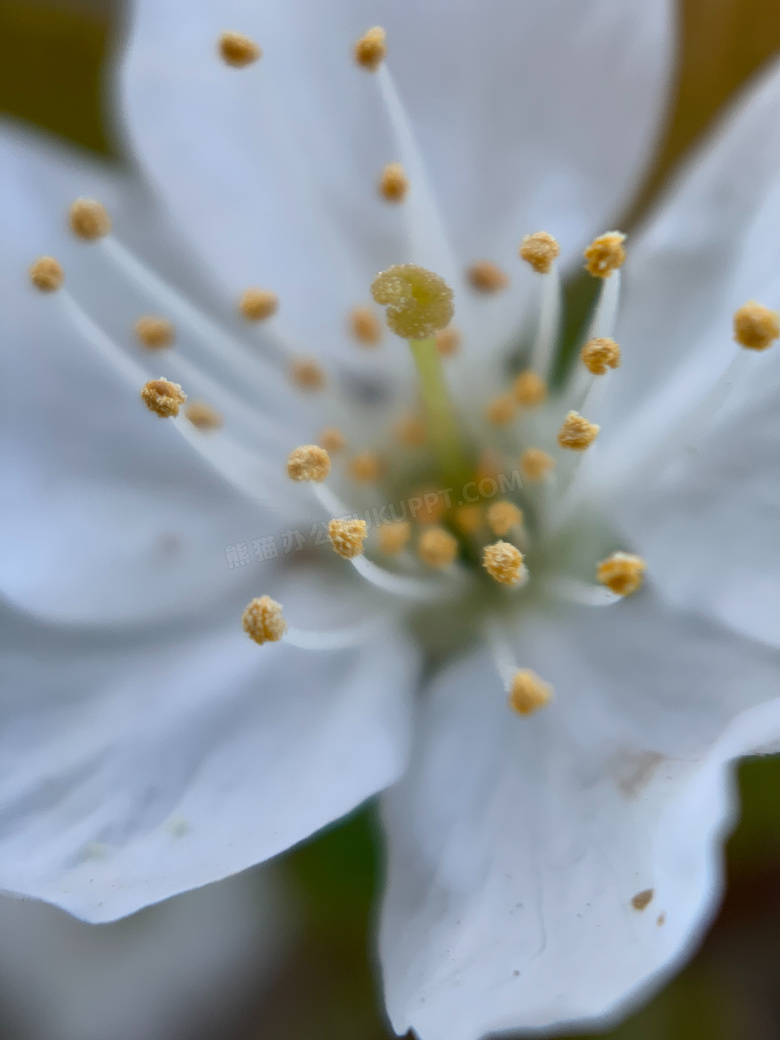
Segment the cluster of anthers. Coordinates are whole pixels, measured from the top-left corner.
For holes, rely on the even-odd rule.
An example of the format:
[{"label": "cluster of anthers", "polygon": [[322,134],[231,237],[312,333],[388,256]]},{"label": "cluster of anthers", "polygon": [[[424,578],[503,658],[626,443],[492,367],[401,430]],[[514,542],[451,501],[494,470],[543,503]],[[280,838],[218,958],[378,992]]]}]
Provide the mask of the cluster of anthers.
[{"label": "cluster of anthers", "polygon": [[[395,605],[472,615],[489,642],[513,711],[528,716],[551,701],[552,687],[514,659],[506,620],[530,597],[549,597],[596,606],[613,603],[641,589],[646,565],[641,556],[621,550],[590,561],[591,579],[555,571],[549,547],[571,521],[580,460],[598,438],[599,427],[589,419],[622,355],[613,334],[618,305],[625,236],[615,231],[600,236],[584,250],[585,269],[602,284],[587,339],[563,390],[549,386],[560,330],[561,290],[557,266],[558,242],[544,230],[523,237],[518,254],[541,280],[537,331],[523,369],[508,374],[502,391],[482,404],[481,414],[454,399],[445,372],[449,359],[468,348],[454,324],[454,291],[440,276],[415,264],[398,264],[378,274],[369,288],[393,333],[406,341],[417,376],[416,406],[393,422],[385,451],[352,451],[340,425],[323,428],[318,444],[303,444],[288,452],[285,480],[308,487],[327,516],[331,548]],[[64,270],[53,256],[40,257],[30,268],[31,283],[44,293],[57,293],[86,339],[139,386],[142,401],[155,415],[170,419],[197,449],[259,501],[277,492],[281,474],[264,469],[240,435],[249,428],[268,440],[287,436],[226,386],[226,379],[207,376],[209,362],[237,374],[240,382],[269,390],[325,395],[333,382],[320,360],[291,353],[275,321],[280,299],[271,289],[251,287],[242,294],[237,308],[248,325],[267,329],[276,354],[263,359],[160,278],[111,235],[111,218],[99,202],[81,197],[69,208],[70,229],[79,239],[100,244],[111,261],[167,313],[139,316],[133,331],[138,344],[150,356],[164,355],[182,379],[205,389],[208,399],[188,401],[181,385],[166,378],[148,379],[139,361],[111,339],[64,287]],[[246,606],[241,623],[248,636],[260,645],[284,640],[310,650],[343,647],[366,638],[365,627],[318,634],[289,627],[278,602],[263,594]],[[353,46],[356,64],[376,75],[401,152],[410,150],[412,137],[386,64],[385,32],[374,27]],[[748,350],[765,350],[780,334],[777,314],[751,300],[734,315],[734,340]],[[375,309],[362,303],[345,316],[348,334],[359,347],[377,349],[385,336]],[[464,272],[465,291],[489,295],[503,291],[510,278],[492,261],[479,260]],[[378,196],[391,205],[403,204],[414,187],[402,162],[391,162],[378,175]],[[262,57],[258,44],[239,33],[225,32],[217,47],[226,64],[242,69]],[[205,353],[200,367],[173,349],[180,329]],[[350,510],[349,493],[369,489],[384,506]],[[403,515],[385,506],[391,494],[403,501]],[[251,478],[242,477],[247,459],[254,465]]]}]

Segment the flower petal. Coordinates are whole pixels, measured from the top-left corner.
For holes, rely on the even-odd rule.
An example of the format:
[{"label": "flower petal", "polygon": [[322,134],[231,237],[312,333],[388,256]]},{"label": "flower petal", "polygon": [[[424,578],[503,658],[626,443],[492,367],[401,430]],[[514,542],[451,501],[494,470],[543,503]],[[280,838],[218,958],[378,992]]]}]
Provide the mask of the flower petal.
[{"label": "flower petal", "polygon": [[6,606],[2,616],[3,714],[0,743],[0,845],[3,849],[0,888],[43,899],[89,921],[109,921],[180,892],[220,879],[271,857],[350,810],[398,777],[405,765],[411,693],[416,680],[416,655],[392,629],[361,650],[320,653],[316,659],[284,644],[259,648],[244,636],[237,623],[228,628],[158,625],[143,630],[77,629],[47,625]]},{"label": "flower petal", "polygon": [[[375,181],[383,164],[398,158],[373,82],[350,61],[350,44],[373,23],[387,26],[390,65],[406,106],[461,266],[484,256],[510,269],[520,289],[479,307],[483,337],[491,349],[517,325],[531,278],[523,279],[515,251],[522,232],[545,227],[561,236],[569,259],[626,204],[650,150],[665,97],[672,52],[670,4],[665,0],[595,0],[591,2],[515,0],[434,0],[413,4],[274,1],[261,6],[233,0],[218,5],[206,0],[142,0],[137,4],[122,78],[130,141],[187,235],[231,296],[253,280],[278,288],[291,331],[321,350],[339,346],[345,308],[362,299],[377,268],[407,258],[400,213],[376,200]],[[223,67],[216,55],[216,39],[227,26],[249,34],[263,46],[264,56],[257,65],[239,72]]]},{"label": "flower petal", "polygon": [[706,613],[747,636],[780,647],[780,557],[777,551],[778,519],[780,515],[780,478],[776,461],[780,455],[780,431],[777,419],[780,408],[780,364],[766,374],[766,385],[761,393],[754,385],[750,393],[704,436],[698,451],[689,453],[686,464],[665,481],[649,478],[632,495],[618,494],[613,508],[631,545],[637,547],[647,562],[649,575],[667,601],[682,609]]},{"label": "flower petal", "polygon": [[[107,167],[3,121],[0,133],[0,209],[4,230],[0,259],[0,322],[4,341],[13,347],[13,368],[5,386],[0,423],[0,477],[6,490],[1,520],[4,551],[0,556],[0,583],[5,593],[32,610],[72,620],[150,619],[225,595],[236,588],[238,572],[229,568],[224,548],[277,532],[279,521],[241,499],[208,468],[170,426],[149,415],[127,383],[95,357],[65,317],[56,294],[47,298],[28,287],[27,268],[36,255],[54,253],[66,269],[66,285],[103,307],[108,330],[140,364],[147,363],[131,336],[133,318],[144,312],[142,303],[112,283],[93,247],[76,242],[65,232],[63,216],[69,202],[79,194],[102,198],[120,229],[144,224],[152,217],[134,194],[134,185]],[[164,253],[151,233],[143,241],[165,268],[167,261],[186,279],[187,264],[177,263],[173,246]],[[153,364],[164,370],[169,361],[155,358]]]},{"label": "flower petal", "polygon": [[381,953],[389,1012],[398,1034],[411,1027],[422,1040],[472,1040],[498,1030],[569,1027],[573,1022],[602,1027],[685,957],[708,918],[722,883],[719,842],[734,816],[729,761],[780,732],[775,655],[695,619],[663,614],[647,592],[617,607],[524,624],[518,660],[555,685],[556,700],[531,719],[512,715],[488,658],[475,655],[441,675],[423,707],[411,772],[385,799],[389,852],[388,887],[382,920]]},{"label": "flower petal", "polygon": [[[732,318],[734,311],[751,298],[774,308],[780,307],[780,240],[774,231],[780,219],[780,62],[775,62],[745,93],[714,134],[685,167],[644,228],[631,242],[626,267],[626,296],[616,334],[622,346],[622,364],[610,386],[599,443],[615,467],[639,466],[644,452],[692,408],[740,350],[733,341]],[[754,372],[754,386],[761,387],[776,365],[773,351],[747,358]]]}]

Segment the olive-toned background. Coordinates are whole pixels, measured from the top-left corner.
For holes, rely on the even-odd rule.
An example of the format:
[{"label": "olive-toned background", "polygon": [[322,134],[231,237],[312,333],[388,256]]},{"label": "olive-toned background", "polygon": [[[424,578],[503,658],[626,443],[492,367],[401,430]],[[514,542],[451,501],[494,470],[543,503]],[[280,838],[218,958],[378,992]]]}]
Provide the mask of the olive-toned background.
[{"label": "olive-toned background", "polygon": [[[370,933],[378,870],[374,823],[370,813],[363,813],[288,856],[285,867],[302,920],[298,939],[273,980],[253,1005],[251,999],[233,1010],[219,1027],[219,1040],[383,1040],[391,1035],[383,1020],[371,952]],[[780,803],[780,757],[746,762],[739,771],[744,817],[728,848],[729,885],[726,900],[697,957],[664,991],[609,1036],[619,1040],[769,1040],[780,1037]],[[29,120],[104,155],[112,150],[100,94],[105,58],[121,21],[121,3],[110,0],[0,0],[0,110]],[[633,224],[656,196],[668,174],[741,84],[780,48],[780,3],[776,0],[681,0],[682,58],[672,109],[660,151],[641,198],[622,226]],[[575,318],[589,302],[574,289]],[[11,1037],[0,1001],[0,1038]]]}]

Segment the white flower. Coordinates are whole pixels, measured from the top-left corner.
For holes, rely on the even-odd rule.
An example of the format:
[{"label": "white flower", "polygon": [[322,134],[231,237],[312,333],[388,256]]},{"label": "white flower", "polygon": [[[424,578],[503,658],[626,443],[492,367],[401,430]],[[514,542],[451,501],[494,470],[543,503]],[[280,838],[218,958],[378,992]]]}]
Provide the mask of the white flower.
[{"label": "white flower", "polygon": [[[14,220],[2,278],[13,287],[4,308],[23,349],[7,414],[17,451],[3,584],[8,600],[3,638],[11,672],[2,731],[2,884],[100,921],[271,857],[401,777],[384,800],[390,863],[380,939],[388,1011],[399,1033],[411,1027],[425,1040],[470,1040],[499,1029],[557,1026],[612,1014],[687,954],[721,887],[718,840],[732,819],[729,762],[780,737],[776,647],[780,585],[773,539],[779,494],[772,466],[778,359],[734,344],[731,315],[751,298],[778,306],[780,258],[774,227],[780,202],[780,75],[774,70],[674,188],[649,227],[628,245],[627,300],[619,306],[620,272],[605,277],[591,335],[622,344],[622,367],[597,376],[578,363],[564,387],[511,422],[509,361],[521,341],[537,376],[548,376],[557,323],[556,269],[538,276],[515,256],[522,233],[554,231],[567,269],[628,198],[653,139],[672,47],[664,2],[422,3],[407,11],[338,3],[253,5],[138,2],[122,86],[131,142],[166,208],[164,218],[139,187],[5,135],[2,204]],[[414,557],[383,560],[374,530],[351,564],[318,546],[229,570],[222,547],[240,564],[240,544],[330,519],[343,511],[401,502],[424,486],[461,488],[486,447],[510,476],[522,449],[542,449],[558,462],[555,473],[510,493],[526,515],[491,518],[506,545],[481,569],[485,535],[426,536],[423,558],[458,564],[438,572]],[[390,337],[371,351],[344,338],[345,315],[366,302],[375,271],[410,260],[452,283],[462,350],[446,362],[447,399],[431,347],[417,345],[419,383],[405,343]],[[388,467],[375,484],[358,484],[336,454],[326,482],[294,484],[284,476],[287,452],[315,441],[324,425],[340,427],[352,451],[380,453]],[[137,402],[142,383],[162,373],[221,411],[223,430],[199,431],[183,417],[158,421]],[[118,233],[87,245],[69,242],[41,216],[40,194],[53,210],[80,194],[105,201]],[[279,602],[289,627],[281,645],[257,647],[239,630],[241,607],[264,594]],[[398,443],[388,432],[421,390],[440,420],[429,428],[436,454]],[[48,301],[23,295],[18,272],[37,252],[58,254],[66,285]],[[280,312],[249,331],[225,304],[251,285],[278,292]],[[389,61],[372,74],[349,63],[349,45],[374,20],[387,28]],[[284,377],[291,344],[299,343],[329,372],[326,389],[305,396]],[[227,25],[262,43],[264,58],[240,70],[215,60],[215,41]],[[150,361],[129,331],[141,314],[174,321],[179,342]],[[400,161],[411,188],[400,206],[376,198],[379,170]],[[178,433],[256,505],[247,509],[195,463]],[[278,637],[278,608],[264,599],[246,618],[249,631]],[[482,284],[510,282],[496,295],[478,295],[462,276],[465,266],[483,257]],[[355,531],[339,531],[338,546],[357,549]],[[540,392],[533,379],[516,392],[526,401]],[[431,664],[419,696],[421,647]],[[198,261],[182,260],[180,233]]]}]

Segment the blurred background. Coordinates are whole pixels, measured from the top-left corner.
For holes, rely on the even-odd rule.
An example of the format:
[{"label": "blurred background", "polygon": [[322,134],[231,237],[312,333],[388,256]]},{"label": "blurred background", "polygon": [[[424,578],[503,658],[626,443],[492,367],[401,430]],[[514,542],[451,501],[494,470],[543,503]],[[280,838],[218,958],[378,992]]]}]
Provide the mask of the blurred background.
[{"label": "blurred background", "polygon": [[[372,812],[364,811],[271,866],[175,899],[112,926],[87,926],[50,907],[0,897],[0,1040],[300,1040],[385,1040],[392,1035],[383,1018],[371,943],[372,918],[378,879],[378,846]],[[774,1040],[780,1031],[780,756],[745,762],[738,773],[744,816],[728,847],[728,895],[698,955],[674,982],[609,1036],[617,1040]],[[23,118],[103,155],[113,152],[101,89],[107,59],[122,24],[122,0],[0,0],[0,112]],[[667,176],[745,81],[780,48],[779,0],[679,0],[683,47],[673,102],[659,151],[640,197],[620,225],[629,231],[660,191]],[[582,287],[571,287],[574,322],[589,303]]]}]

